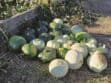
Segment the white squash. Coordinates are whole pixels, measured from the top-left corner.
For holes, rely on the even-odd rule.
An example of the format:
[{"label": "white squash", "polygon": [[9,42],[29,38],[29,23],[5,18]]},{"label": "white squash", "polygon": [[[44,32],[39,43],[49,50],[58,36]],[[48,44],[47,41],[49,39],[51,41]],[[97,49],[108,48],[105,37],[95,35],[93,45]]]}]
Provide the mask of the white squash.
[{"label": "white squash", "polygon": [[31,45],[32,43],[35,47],[36,45],[37,50],[41,51],[42,50],[45,48],[45,42],[43,40],[39,39],[35,39],[31,41]]},{"label": "white squash", "polygon": [[66,34],[64,35],[63,36],[64,41],[65,40],[69,40],[71,38]]},{"label": "white squash", "polygon": [[100,46],[95,48],[90,49],[90,54],[92,54],[96,52],[103,53],[104,54],[108,54],[108,48],[107,50],[106,45],[102,45],[104,46]]},{"label": "white squash", "polygon": [[87,41],[93,44],[97,45],[97,40],[95,38],[91,38]]},{"label": "white squash", "polygon": [[72,45],[71,48],[71,49],[76,50],[85,58],[88,54],[88,47],[84,44],[78,43],[76,43]]},{"label": "white squash", "polygon": [[63,47],[69,49],[71,49],[72,44],[73,46],[73,41],[71,40],[66,41],[68,42],[63,43]]},{"label": "white squash", "polygon": [[68,62],[70,69],[75,69],[73,70],[80,69],[82,67],[83,63],[83,57],[78,51],[74,50],[70,50],[66,53],[65,60]]},{"label": "white squash", "polygon": [[54,40],[57,42],[63,44],[61,43],[66,42],[64,41],[62,36],[57,36],[57,38],[56,36]]},{"label": "white squash", "polygon": [[62,28],[63,24],[63,20],[59,18],[56,18],[49,24],[50,28],[54,29],[61,28]]},{"label": "white squash", "polygon": [[96,50],[102,53],[108,54],[108,50],[105,44],[102,46],[98,46],[100,47],[96,48]]},{"label": "white squash", "polygon": [[103,54],[98,51],[97,51],[90,56],[89,57],[87,60],[87,63],[90,69],[95,72],[101,72],[107,68],[108,64],[107,60],[104,54]]},{"label": "white squash", "polygon": [[68,72],[69,67],[67,62],[64,60],[60,59],[56,59],[52,61],[51,61],[49,65],[49,70],[50,74],[57,78],[60,78],[65,76]]},{"label": "white squash", "polygon": [[46,47],[58,49],[60,47],[60,43],[59,43],[54,40],[49,40],[47,43]]},{"label": "white squash", "polygon": [[91,38],[87,41],[89,42],[86,42],[87,47],[88,45],[89,50],[97,48],[97,40],[93,38]]},{"label": "white squash", "polygon": [[56,41],[62,44],[68,41],[69,40],[70,40],[69,36],[67,35],[61,35],[63,36],[59,36],[55,37],[55,41]]},{"label": "white squash", "polygon": [[58,24],[64,25],[63,24],[63,20],[59,18],[56,18],[52,21],[54,22]]}]

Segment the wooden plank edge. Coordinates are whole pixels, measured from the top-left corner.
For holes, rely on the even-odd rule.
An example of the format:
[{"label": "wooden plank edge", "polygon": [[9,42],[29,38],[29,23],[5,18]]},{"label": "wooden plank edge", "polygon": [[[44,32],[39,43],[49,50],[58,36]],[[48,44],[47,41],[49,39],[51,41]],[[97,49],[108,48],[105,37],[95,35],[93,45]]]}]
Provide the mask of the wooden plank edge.
[{"label": "wooden plank edge", "polygon": [[39,8],[35,7],[37,8],[33,8],[26,11],[22,13],[20,13],[5,20],[0,20],[0,27],[6,32],[8,33],[6,34],[13,35],[18,33],[18,30],[19,32],[21,28],[24,28],[21,26],[27,22],[33,22],[34,19],[36,19],[38,11],[37,13],[37,9]]}]

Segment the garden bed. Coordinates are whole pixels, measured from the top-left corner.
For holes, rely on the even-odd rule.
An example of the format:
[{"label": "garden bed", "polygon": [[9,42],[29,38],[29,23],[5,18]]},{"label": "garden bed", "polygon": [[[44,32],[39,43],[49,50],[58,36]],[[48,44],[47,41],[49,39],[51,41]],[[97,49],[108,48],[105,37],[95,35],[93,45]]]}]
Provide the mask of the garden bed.
[{"label": "garden bed", "polygon": [[[108,60],[109,64],[107,69],[102,73],[98,74],[93,72],[88,69],[86,65],[85,65],[79,70],[70,70],[69,72],[64,78],[58,79],[55,78],[50,75],[47,69],[48,69],[48,64],[44,64],[42,63],[38,60],[31,60],[25,59],[22,57],[20,56],[23,54],[19,53],[14,53],[9,51],[7,47],[7,43],[4,37],[3,40],[1,35],[0,40],[0,58],[3,58],[4,60],[8,60],[8,64],[9,63],[7,70],[6,68],[6,72],[1,72],[0,75],[0,83],[90,83],[91,80],[91,83],[96,83],[94,82],[103,83],[110,83],[111,81],[111,62],[110,60]],[[37,12],[38,8],[33,8],[35,9],[32,9],[22,13],[22,14],[17,15],[5,20],[1,21],[0,22],[0,26],[2,26],[4,31],[9,35],[18,34],[24,28],[27,26],[34,26],[38,20],[38,16]],[[108,46],[108,47],[110,51],[110,42],[109,40],[110,36],[99,35],[97,34],[92,34],[99,42],[104,43]],[[90,29],[88,29],[90,33],[91,33]]]}]

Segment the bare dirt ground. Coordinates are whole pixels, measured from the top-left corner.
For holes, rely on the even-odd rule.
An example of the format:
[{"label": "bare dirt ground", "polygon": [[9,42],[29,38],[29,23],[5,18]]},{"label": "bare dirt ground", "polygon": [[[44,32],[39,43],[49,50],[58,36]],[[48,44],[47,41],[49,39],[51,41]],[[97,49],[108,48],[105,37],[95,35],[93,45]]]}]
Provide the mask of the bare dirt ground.
[{"label": "bare dirt ground", "polygon": [[111,35],[111,17],[109,16],[103,16],[105,17],[100,17],[96,23],[94,23],[96,24],[92,26],[88,26],[87,25],[86,30],[90,33],[100,34]]}]

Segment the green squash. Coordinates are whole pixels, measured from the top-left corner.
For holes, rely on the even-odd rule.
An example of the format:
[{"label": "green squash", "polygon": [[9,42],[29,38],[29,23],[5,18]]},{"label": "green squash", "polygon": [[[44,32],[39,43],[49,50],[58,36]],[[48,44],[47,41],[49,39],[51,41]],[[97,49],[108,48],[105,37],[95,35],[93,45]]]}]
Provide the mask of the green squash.
[{"label": "green squash", "polygon": [[25,55],[28,57],[31,57],[32,58],[37,56],[37,50],[35,46],[31,44],[25,44],[24,46],[23,44],[22,51],[24,54]]},{"label": "green squash", "polygon": [[54,37],[54,36],[48,33],[43,33],[39,35],[39,39],[44,40],[42,41],[46,42],[53,39]]},{"label": "green squash", "polygon": [[58,29],[62,28],[63,24],[63,20],[59,18],[55,18],[49,25],[51,29]]},{"label": "green squash", "polygon": [[27,42],[26,41],[23,37],[19,36],[12,36],[9,40],[9,47],[13,50],[19,50],[22,46],[23,45]]},{"label": "green squash", "polygon": [[70,39],[70,40],[75,41],[76,41],[75,36],[76,35],[72,33],[69,35]]},{"label": "green squash", "polygon": [[51,48],[45,48],[47,49],[43,49],[45,50],[39,54],[38,57],[42,62],[48,62],[56,58],[56,50]]},{"label": "green squash", "polygon": [[55,23],[56,22],[51,22],[49,25],[49,26],[51,29],[55,29],[60,28],[59,24]]},{"label": "green squash", "polygon": [[79,32],[75,34],[75,40],[79,42],[87,42],[90,37],[90,35],[86,32]]},{"label": "green squash", "polygon": [[48,33],[54,37],[56,37],[61,35],[63,34],[59,31],[55,31]]},{"label": "green squash", "polygon": [[58,49],[59,57],[64,59],[66,54],[67,53],[69,49],[65,48],[60,48]]}]

